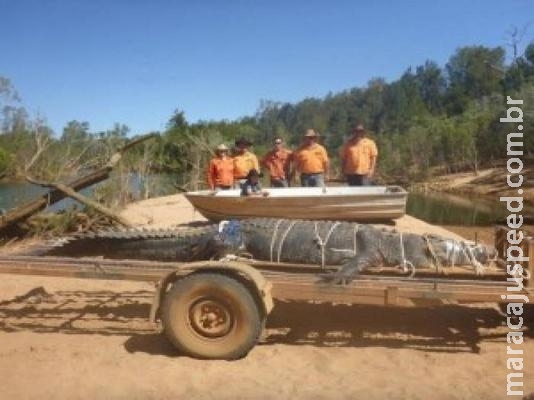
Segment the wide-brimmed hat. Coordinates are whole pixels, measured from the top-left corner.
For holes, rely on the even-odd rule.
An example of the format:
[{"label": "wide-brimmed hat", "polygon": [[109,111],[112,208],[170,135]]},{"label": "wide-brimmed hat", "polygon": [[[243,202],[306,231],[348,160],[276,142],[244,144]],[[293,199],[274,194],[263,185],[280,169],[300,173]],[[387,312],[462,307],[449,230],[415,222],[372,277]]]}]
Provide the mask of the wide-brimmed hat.
[{"label": "wide-brimmed hat", "polygon": [[247,146],[251,146],[253,143],[247,139],[243,137],[241,137],[235,140],[235,146],[239,146],[242,145]]},{"label": "wide-brimmed hat", "polygon": [[366,130],[363,124],[358,124],[353,128],[353,132],[365,132]]},{"label": "wide-brimmed hat", "polygon": [[262,177],[263,174],[258,172],[256,169],[251,169],[248,173],[246,177],[246,179],[250,179],[252,177]]},{"label": "wide-brimmed hat", "polygon": [[229,149],[225,144],[221,144],[217,146],[216,151],[218,152],[225,151],[229,151]]},{"label": "wide-brimmed hat", "polygon": [[317,133],[312,129],[307,129],[304,135],[304,137],[319,137],[319,134]]}]

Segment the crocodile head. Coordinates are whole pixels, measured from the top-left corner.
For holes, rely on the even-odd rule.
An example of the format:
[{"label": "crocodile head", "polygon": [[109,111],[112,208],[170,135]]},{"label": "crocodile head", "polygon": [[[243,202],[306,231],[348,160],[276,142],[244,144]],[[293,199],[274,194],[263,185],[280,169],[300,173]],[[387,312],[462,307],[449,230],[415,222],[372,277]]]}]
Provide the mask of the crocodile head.
[{"label": "crocodile head", "polygon": [[481,244],[476,245],[471,245],[472,253],[475,259],[481,263],[481,264],[485,265],[492,261],[496,259],[498,255],[497,249],[492,246],[488,246]]},{"label": "crocodile head", "polygon": [[484,266],[495,260],[497,256],[497,250],[492,246],[488,246],[484,244],[479,244],[469,241],[459,241],[451,239],[447,239],[436,237],[432,237],[429,241],[429,245],[435,253],[436,257],[445,265],[472,265],[476,267],[481,265]]}]

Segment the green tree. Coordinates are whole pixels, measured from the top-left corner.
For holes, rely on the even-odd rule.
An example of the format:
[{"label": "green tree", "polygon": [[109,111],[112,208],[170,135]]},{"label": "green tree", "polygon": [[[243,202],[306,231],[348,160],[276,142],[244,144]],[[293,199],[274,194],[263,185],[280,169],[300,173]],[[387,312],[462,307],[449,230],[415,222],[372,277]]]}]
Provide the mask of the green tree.
[{"label": "green tree", "polygon": [[11,158],[8,152],[4,149],[0,147],[0,177],[4,176],[10,166]]},{"label": "green tree", "polygon": [[10,80],[0,75],[0,134],[15,131],[21,131],[25,129],[28,121],[28,116],[26,111],[20,104],[21,99],[15,88],[10,81]]},{"label": "green tree", "polygon": [[447,86],[445,76],[444,78],[442,70],[434,61],[427,60],[423,66],[417,66],[415,75],[420,96],[430,112],[435,115],[442,113],[443,109],[444,98]]},{"label": "green tree", "polygon": [[472,46],[458,49],[450,58],[446,66],[449,83],[449,89],[447,95],[447,107],[450,114],[459,114],[465,111],[470,99],[477,99],[495,92],[502,90],[501,76],[495,73],[495,70],[504,70],[504,59],[505,51],[502,47],[490,48],[479,46]]}]

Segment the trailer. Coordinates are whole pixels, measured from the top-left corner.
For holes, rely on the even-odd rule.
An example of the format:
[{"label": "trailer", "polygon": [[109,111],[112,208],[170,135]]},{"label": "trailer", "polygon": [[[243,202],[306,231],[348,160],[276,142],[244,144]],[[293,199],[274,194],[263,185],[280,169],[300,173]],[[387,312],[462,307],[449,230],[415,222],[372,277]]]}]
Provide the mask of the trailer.
[{"label": "trailer", "polygon": [[[507,287],[516,283],[507,280],[506,269],[496,270],[477,279],[472,273],[459,268],[449,269],[447,275],[437,270],[424,271],[411,278],[398,275],[392,269],[387,276],[377,272],[362,276],[346,285],[334,285],[322,282],[317,275],[326,271],[319,266],[268,262],[244,259],[182,263],[129,260],[112,260],[96,258],[43,257],[0,254],[0,273],[114,280],[113,279],[156,282],[156,288],[149,316],[151,321],[161,321],[167,338],[182,352],[193,357],[208,359],[235,359],[246,355],[257,342],[276,299],[355,304],[379,305],[405,307],[486,302],[506,303]],[[534,240],[526,237],[521,245],[526,257],[531,256],[523,265],[526,278],[534,266]],[[496,227],[496,244],[502,264],[507,250],[506,227]],[[521,293],[534,302],[534,292],[529,285],[530,279],[524,278]]]}]

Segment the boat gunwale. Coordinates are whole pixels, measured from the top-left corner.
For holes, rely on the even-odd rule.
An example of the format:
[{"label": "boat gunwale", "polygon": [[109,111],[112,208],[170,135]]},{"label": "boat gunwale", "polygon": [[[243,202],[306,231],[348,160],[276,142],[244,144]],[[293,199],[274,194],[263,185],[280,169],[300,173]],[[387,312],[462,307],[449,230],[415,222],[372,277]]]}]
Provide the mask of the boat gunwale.
[{"label": "boat gunwale", "polygon": [[[247,199],[292,199],[309,198],[313,199],[320,198],[335,198],[342,197],[346,198],[385,197],[407,197],[408,193],[405,189],[399,186],[370,186],[373,188],[395,188],[394,191],[359,193],[341,193],[329,192],[328,189],[336,188],[342,188],[347,189],[352,187],[343,187],[333,186],[331,187],[325,187],[326,191],[309,193],[310,194],[304,193],[291,195],[255,196],[248,197],[240,195],[239,189],[229,189],[232,191],[231,195],[225,195],[217,196],[217,193],[210,190],[204,190],[185,192],[184,196],[189,199],[189,197],[195,198],[234,199],[240,198]],[[293,189],[297,190],[302,189],[322,189],[320,188],[308,188],[296,187],[294,188],[269,188],[265,190],[274,190],[274,193],[279,190],[287,191]]]},{"label": "boat gunwale", "polygon": [[[396,190],[387,192],[361,193],[324,193],[315,191],[313,195],[273,196],[240,196],[237,189],[232,196],[214,196],[212,191],[208,190],[184,193],[186,197],[197,211],[208,219],[219,220],[231,218],[289,218],[323,220],[372,221],[381,221],[392,220],[405,215],[408,192],[402,188],[393,186]],[[307,209],[310,215],[303,215],[303,209]],[[393,187],[388,185],[384,190]]]}]

